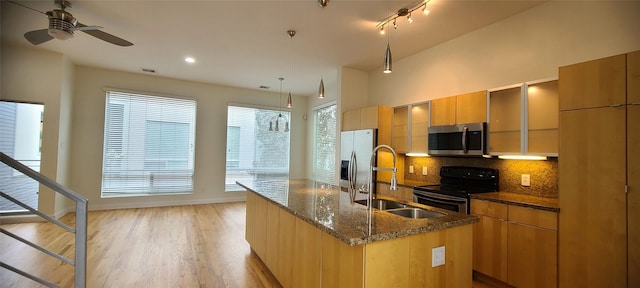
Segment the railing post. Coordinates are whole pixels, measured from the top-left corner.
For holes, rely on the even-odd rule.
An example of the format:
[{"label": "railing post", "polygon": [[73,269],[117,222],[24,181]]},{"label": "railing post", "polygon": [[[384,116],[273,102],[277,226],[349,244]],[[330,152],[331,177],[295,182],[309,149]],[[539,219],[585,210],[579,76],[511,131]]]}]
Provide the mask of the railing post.
[{"label": "railing post", "polygon": [[86,288],[86,274],[87,252],[87,232],[88,222],[87,201],[78,201],[76,204],[76,213],[75,250],[75,277],[74,282],[76,288]]}]

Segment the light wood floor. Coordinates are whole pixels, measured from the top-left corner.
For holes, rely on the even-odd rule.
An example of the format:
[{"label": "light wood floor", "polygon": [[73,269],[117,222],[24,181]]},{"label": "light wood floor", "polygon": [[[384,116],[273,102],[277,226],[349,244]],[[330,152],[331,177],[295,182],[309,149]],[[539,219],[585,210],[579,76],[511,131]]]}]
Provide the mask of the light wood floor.
[{"label": "light wood floor", "polygon": [[[244,238],[245,216],[245,202],[153,208],[99,211],[89,212],[87,275],[87,287],[280,287],[277,281],[250,249]],[[37,251],[2,234],[0,238],[0,260],[4,262],[41,277],[62,287],[73,287],[73,267]],[[36,243],[46,243],[47,248],[73,259],[73,235],[50,223],[19,224],[2,225],[3,228]],[[0,287],[41,287],[37,283],[4,269],[0,268]],[[61,219],[64,223],[73,224],[73,215],[67,215]],[[473,287],[480,288],[491,287],[475,281]]]}]

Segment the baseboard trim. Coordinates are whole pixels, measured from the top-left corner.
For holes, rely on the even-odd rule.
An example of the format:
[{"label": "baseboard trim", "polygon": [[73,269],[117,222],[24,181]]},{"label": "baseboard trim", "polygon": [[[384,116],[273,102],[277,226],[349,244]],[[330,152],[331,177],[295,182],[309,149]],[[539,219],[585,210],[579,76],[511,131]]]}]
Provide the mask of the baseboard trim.
[{"label": "baseboard trim", "polygon": [[89,211],[111,210],[122,209],[147,208],[163,207],[172,206],[193,205],[212,204],[221,203],[238,202],[242,202],[246,201],[246,196],[240,197],[224,198],[202,199],[194,200],[172,201],[159,201],[140,203],[128,203],[106,204],[93,204],[89,203]]}]

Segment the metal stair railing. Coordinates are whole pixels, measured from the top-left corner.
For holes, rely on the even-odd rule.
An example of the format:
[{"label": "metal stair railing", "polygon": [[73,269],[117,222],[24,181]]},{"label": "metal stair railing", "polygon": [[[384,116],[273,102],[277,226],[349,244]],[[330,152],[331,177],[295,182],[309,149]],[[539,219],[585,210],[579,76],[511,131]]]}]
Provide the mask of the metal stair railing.
[{"label": "metal stair railing", "polygon": [[[51,179],[35,171],[3,153],[0,151],[0,161],[66,197],[74,201],[76,205],[76,214],[75,229],[21,202],[1,191],[0,196],[1,196],[54,224],[59,226],[75,235],[75,259],[71,260],[63,256],[27,240],[0,227],[0,232],[28,245],[48,255],[74,266],[74,285],[78,288],[84,288],[86,285],[86,265],[87,243],[87,211],[88,202],[87,198],[63,186]],[[59,287],[54,284],[38,277],[23,271],[3,262],[0,262],[1,267],[21,275],[48,287]]]}]

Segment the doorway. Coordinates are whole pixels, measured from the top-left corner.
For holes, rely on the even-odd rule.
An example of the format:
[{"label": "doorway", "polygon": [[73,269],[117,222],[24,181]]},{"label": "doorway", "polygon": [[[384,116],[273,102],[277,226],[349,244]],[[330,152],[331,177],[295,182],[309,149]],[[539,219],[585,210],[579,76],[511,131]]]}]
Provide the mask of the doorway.
[{"label": "doorway", "polygon": [[[44,104],[23,103],[0,100],[0,151],[23,164],[36,171],[40,171]],[[38,206],[38,197],[39,183],[3,163],[0,163],[0,191],[20,201],[37,210]],[[1,196],[0,199],[0,212],[4,214],[11,213],[19,213],[27,210],[17,205]]]}]

